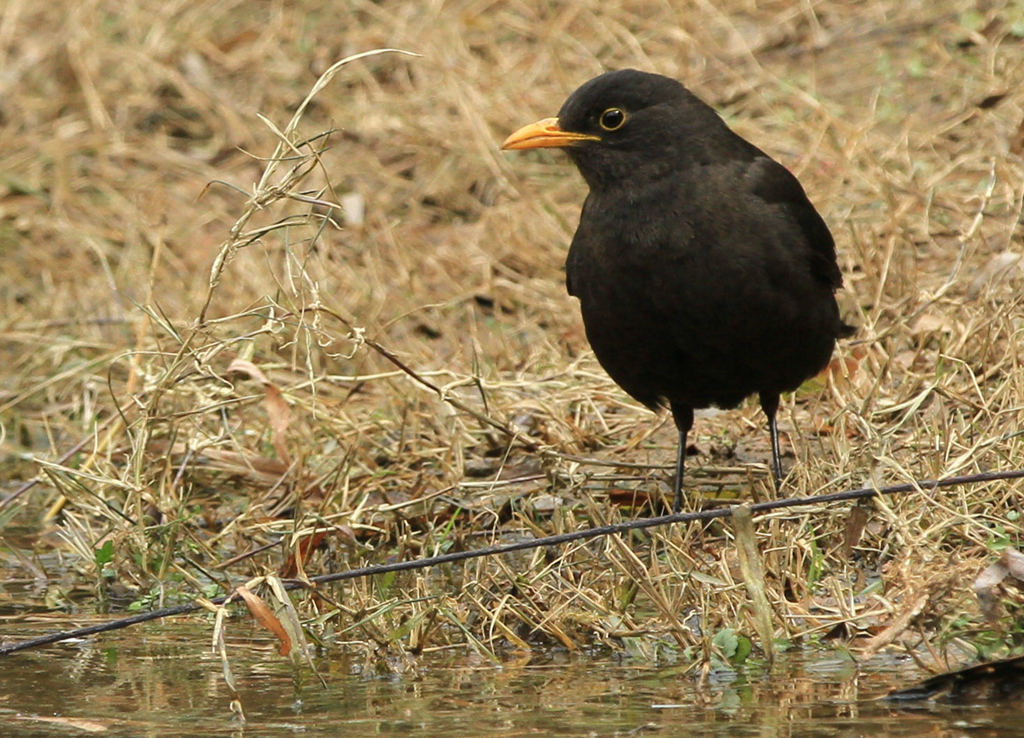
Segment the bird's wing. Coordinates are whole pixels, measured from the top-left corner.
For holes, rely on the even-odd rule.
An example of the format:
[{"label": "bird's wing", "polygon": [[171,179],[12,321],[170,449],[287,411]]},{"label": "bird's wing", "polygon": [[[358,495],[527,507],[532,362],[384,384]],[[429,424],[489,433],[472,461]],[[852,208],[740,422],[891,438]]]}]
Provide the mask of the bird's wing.
[{"label": "bird's wing", "polygon": [[754,158],[747,167],[744,179],[750,193],[770,205],[781,207],[787,215],[801,230],[811,251],[811,269],[816,277],[835,290],[842,286],[842,276],[837,264],[834,240],[826,224],[811,203],[796,177],[780,164],[765,155]]}]

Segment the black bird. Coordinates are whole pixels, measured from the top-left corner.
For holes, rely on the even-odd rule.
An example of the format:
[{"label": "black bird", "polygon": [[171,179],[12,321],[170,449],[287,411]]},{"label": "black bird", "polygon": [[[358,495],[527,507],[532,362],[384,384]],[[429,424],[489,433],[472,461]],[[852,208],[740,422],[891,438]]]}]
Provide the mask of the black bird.
[{"label": "black bird", "polygon": [[755,392],[769,423],[775,484],[782,480],[776,419],[780,393],[793,390],[827,366],[837,338],[850,335],[853,329],[841,320],[834,293],[842,284],[831,233],[789,170],[728,128],[716,112],[674,79],[633,69],[605,73],[580,86],[565,102],[557,116],[525,126],[507,137],[502,149],[565,148],[590,188],[566,263],[568,293],[579,298],[587,337],[601,365],[626,392],[651,409],[668,404],[679,434],[673,509],[680,511],[687,435],[692,426],[694,409],[713,406],[730,409]]}]

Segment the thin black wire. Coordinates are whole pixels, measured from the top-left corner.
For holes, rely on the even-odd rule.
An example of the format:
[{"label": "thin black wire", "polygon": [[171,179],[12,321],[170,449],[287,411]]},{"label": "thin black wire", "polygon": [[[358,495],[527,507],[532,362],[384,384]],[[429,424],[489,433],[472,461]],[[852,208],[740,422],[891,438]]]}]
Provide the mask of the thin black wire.
[{"label": "thin black wire", "polygon": [[[726,507],[696,512],[677,513],[661,516],[634,520],[557,535],[447,554],[426,558],[364,567],[309,578],[309,584],[323,584],[392,572],[413,570],[472,559],[549,546],[675,523],[705,521],[731,516],[733,507]],[[756,503],[749,506],[753,514],[806,505],[818,505],[967,484],[1024,478],[1024,469],[980,473],[947,478],[900,484],[878,489],[864,488],[842,492]],[[73,630],[54,633],[33,639],[0,646],[0,656],[71,639],[124,628],[140,623],[202,610],[201,604],[189,603]],[[305,581],[289,580],[284,583],[288,591],[308,586]],[[227,600],[226,596],[210,600],[213,605],[221,605]]]}]

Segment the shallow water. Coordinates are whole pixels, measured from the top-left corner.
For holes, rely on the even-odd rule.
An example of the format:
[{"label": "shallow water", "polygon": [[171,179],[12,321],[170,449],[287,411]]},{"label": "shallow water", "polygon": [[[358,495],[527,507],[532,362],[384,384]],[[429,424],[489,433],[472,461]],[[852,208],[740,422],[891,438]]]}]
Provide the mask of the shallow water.
[{"label": "shallow water", "polygon": [[[325,689],[306,669],[297,680],[289,664],[277,655],[272,644],[255,631],[235,632],[229,642],[232,667],[248,721],[243,725],[232,717],[219,659],[209,651],[210,626],[196,621],[175,625],[151,625],[1,658],[0,735],[288,735],[412,735],[417,736],[546,735],[575,736],[650,735],[821,735],[825,736],[904,735],[1024,735],[1024,716],[1015,703],[952,706],[932,703],[898,707],[873,699],[924,676],[911,662],[886,656],[857,667],[849,660],[805,651],[784,654],[769,675],[755,667],[712,672],[703,683],[678,665],[652,666],[606,654],[537,653],[498,666],[466,652],[425,655],[394,663],[389,674],[368,668],[359,654],[334,652],[316,662],[328,685]],[[4,629],[21,637],[39,635],[20,625]]]}]

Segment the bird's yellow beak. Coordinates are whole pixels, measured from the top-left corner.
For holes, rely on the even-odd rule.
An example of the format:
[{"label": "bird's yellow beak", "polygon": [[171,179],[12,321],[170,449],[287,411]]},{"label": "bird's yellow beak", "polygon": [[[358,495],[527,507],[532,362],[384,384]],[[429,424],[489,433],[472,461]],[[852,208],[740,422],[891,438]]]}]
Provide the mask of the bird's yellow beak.
[{"label": "bird's yellow beak", "polygon": [[562,130],[559,126],[557,118],[546,118],[518,129],[509,136],[502,144],[501,148],[507,150],[539,148],[554,148],[571,146],[581,141],[593,141],[600,140],[599,136]]}]

